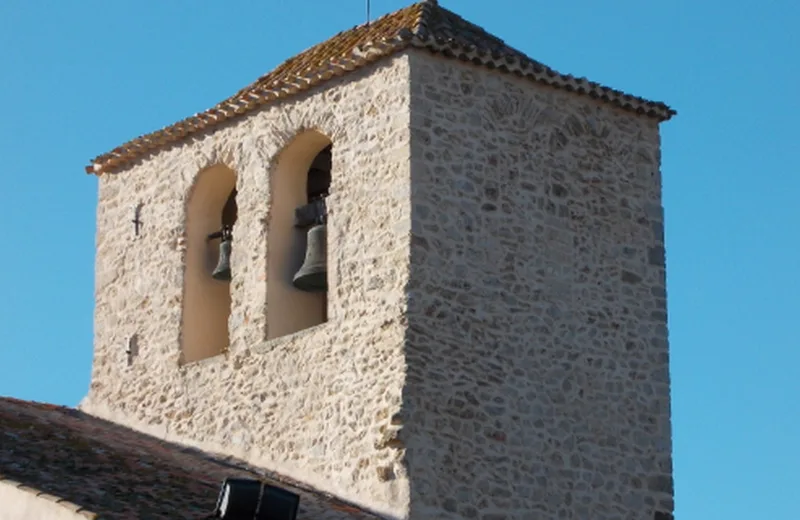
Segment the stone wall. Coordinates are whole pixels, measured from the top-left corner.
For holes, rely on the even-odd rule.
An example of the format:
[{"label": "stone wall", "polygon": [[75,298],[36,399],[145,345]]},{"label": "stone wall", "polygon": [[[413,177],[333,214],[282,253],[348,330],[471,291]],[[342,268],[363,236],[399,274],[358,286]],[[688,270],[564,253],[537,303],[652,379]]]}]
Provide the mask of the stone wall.
[{"label": "stone wall", "polygon": [[95,518],[95,515],[85,510],[78,512],[79,506],[59,499],[59,498],[22,485],[6,479],[0,479],[0,520],[40,519],[55,520],[83,520]]},{"label": "stone wall", "polygon": [[[405,511],[408,486],[403,483],[398,451],[376,445],[401,404],[405,300],[410,222],[408,57],[400,55],[258,112],[153,155],[128,169],[100,177],[97,225],[95,348],[91,390],[81,407],[88,412],[177,441],[241,457],[366,506],[390,512]],[[266,284],[270,181],[280,151],[306,130],[317,130],[330,138],[334,146],[328,230],[331,289],[328,296],[328,321],[319,326],[268,342]],[[198,172],[220,164],[236,172],[239,210],[234,239],[230,348],[226,354],[182,365],[180,351],[186,230],[185,208]],[[131,336],[137,335],[138,350],[129,367],[126,351]],[[134,207],[142,203],[140,236],[134,234]]]},{"label": "stone wall", "polygon": [[407,381],[403,394],[403,427],[398,436],[403,445],[410,479],[410,518],[551,519],[666,519],[672,511],[670,401],[659,139],[657,122],[582,97],[423,52],[411,54],[412,265],[408,289]]}]

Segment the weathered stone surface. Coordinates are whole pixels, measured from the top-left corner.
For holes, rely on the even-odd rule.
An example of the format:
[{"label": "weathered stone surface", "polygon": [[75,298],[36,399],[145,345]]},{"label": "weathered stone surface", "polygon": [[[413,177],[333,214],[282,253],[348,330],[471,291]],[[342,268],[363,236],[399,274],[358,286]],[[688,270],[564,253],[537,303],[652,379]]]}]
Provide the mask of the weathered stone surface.
[{"label": "weathered stone surface", "polygon": [[404,409],[409,418],[404,425],[412,518],[593,518],[652,518],[660,504],[671,503],[671,444],[662,233],[652,234],[662,226],[658,128],[655,123],[564,93],[423,54],[411,55],[411,152],[412,230]]},{"label": "weathered stone surface", "polygon": [[[644,519],[672,509],[669,381],[658,126],[654,121],[578,96],[413,50],[151,157],[131,169],[101,178],[98,214],[96,340],[92,386],[84,409],[173,439],[245,458],[378,511],[405,518],[541,518]],[[332,279],[326,324],[267,342],[266,270],[271,175],[278,152],[303,130],[314,128],[333,140],[333,183],[328,204],[329,268]],[[179,366],[185,206],[196,172],[221,162],[237,172],[239,218],[234,233],[230,350],[224,355]],[[142,201],[145,225],[139,238],[132,236],[133,205]],[[125,351],[129,336],[138,334],[139,353],[129,368]]]}]

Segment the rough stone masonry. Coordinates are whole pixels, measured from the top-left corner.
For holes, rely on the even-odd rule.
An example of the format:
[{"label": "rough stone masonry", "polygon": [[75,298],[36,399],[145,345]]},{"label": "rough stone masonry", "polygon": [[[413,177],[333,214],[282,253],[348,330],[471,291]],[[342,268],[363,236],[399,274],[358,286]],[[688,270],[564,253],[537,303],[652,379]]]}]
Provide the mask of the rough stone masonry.
[{"label": "rough stone masonry", "polygon": [[[91,388],[82,409],[175,441],[241,457],[391,517],[415,519],[665,519],[673,511],[669,371],[658,121],[589,98],[411,49],[144,158],[129,168],[100,177],[97,223],[95,350]],[[282,150],[312,129],[329,137],[334,149],[328,228],[328,322],[295,334],[268,341],[266,282],[272,171]],[[235,171],[239,214],[234,237],[230,348],[220,355],[193,363],[180,364],[186,207],[197,173],[220,163]],[[141,200],[143,228],[137,238],[131,231],[131,204]],[[138,339],[137,359],[128,364],[125,346],[134,334]]]}]

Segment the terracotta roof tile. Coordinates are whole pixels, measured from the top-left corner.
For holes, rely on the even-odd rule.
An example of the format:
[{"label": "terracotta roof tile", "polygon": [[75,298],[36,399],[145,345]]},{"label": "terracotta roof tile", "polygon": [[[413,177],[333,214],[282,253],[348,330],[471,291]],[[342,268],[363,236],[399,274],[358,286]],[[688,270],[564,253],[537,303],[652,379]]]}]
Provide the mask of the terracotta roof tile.
[{"label": "terracotta roof tile", "polygon": [[222,481],[228,477],[258,478],[299,494],[301,498],[298,520],[347,520],[380,518],[357,507],[306,487],[279,475],[256,468],[231,458],[218,456],[166,442],[70,408],[0,397],[0,480],[71,508],[89,518],[146,518],[150,519],[207,518],[213,510]]},{"label": "terracotta roof tile", "polygon": [[212,127],[272,101],[283,99],[412,46],[425,49],[449,58],[466,61],[594,98],[664,122],[677,113],[663,103],[651,101],[600,85],[585,79],[559,73],[506,44],[500,39],[439,5],[436,0],[424,0],[365,24],[344,31],[288,60],[240,91],[210,109],[152,133],[136,138],[93,160],[86,168],[87,173],[98,174],[125,166],[147,153],[180,140],[192,133]]}]

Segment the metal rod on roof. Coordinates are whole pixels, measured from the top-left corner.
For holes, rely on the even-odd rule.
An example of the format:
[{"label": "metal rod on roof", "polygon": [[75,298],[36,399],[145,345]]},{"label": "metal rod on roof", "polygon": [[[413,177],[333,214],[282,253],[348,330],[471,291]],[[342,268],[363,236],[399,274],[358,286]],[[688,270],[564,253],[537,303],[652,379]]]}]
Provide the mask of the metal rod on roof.
[{"label": "metal rod on roof", "polygon": [[368,26],[370,23],[370,0],[366,0],[366,17],[367,19],[366,22]]}]

